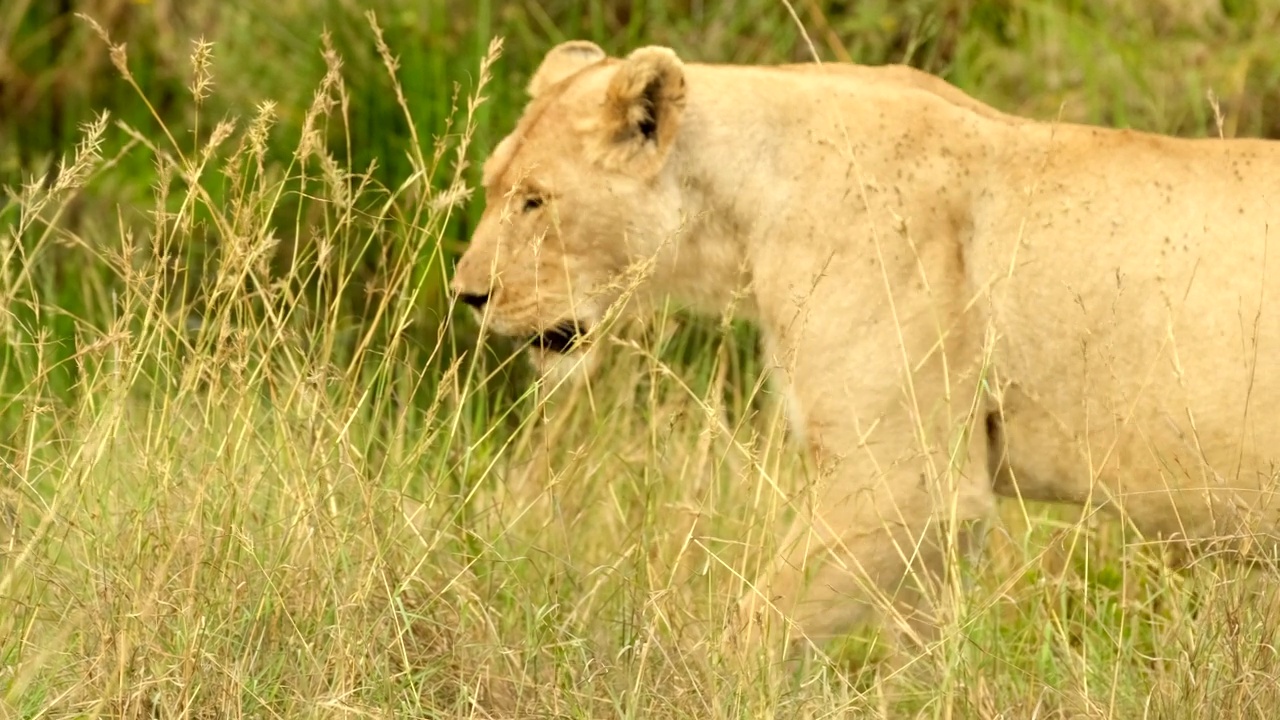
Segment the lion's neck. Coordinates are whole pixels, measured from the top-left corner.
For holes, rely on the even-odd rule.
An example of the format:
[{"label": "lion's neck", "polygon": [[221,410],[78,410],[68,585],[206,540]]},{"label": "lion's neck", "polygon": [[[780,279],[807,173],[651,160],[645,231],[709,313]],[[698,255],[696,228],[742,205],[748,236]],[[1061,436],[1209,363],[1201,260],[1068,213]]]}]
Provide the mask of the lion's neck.
[{"label": "lion's neck", "polygon": [[[660,284],[667,295],[697,311],[714,315],[729,311],[748,319],[755,319],[753,250],[764,238],[778,234],[777,223],[783,222],[794,188],[780,178],[769,141],[786,129],[768,105],[742,107],[717,93],[709,98],[691,98],[668,181],[679,184],[682,201],[681,231],[674,243]],[[699,66],[691,69],[701,81],[718,85],[741,85],[746,79],[740,69]],[[728,97],[741,97],[737,91]]]},{"label": "lion's neck", "polygon": [[685,203],[682,214],[680,233],[673,240],[660,284],[665,294],[696,311],[707,314],[718,314],[733,310],[749,317],[754,315],[754,303],[750,291],[752,276],[747,250],[752,230],[748,222],[711,183],[713,179],[696,172],[688,172],[681,175]]},{"label": "lion's neck", "polygon": [[[759,321],[758,310],[812,286],[818,276],[856,278],[864,271],[878,237],[884,236],[887,272],[910,278],[922,252],[928,262],[949,263],[957,256],[974,199],[956,181],[960,161],[977,167],[987,121],[930,93],[836,77],[822,78],[748,69],[699,66],[690,70],[689,102],[667,181],[679,183],[685,230],[673,247],[662,287],[674,297],[704,312],[722,312],[728,307]],[[898,252],[898,216],[912,210],[913,252]],[[970,132],[939,132],[943,126],[968,127]],[[698,93],[697,86],[718,88],[718,92]]]}]

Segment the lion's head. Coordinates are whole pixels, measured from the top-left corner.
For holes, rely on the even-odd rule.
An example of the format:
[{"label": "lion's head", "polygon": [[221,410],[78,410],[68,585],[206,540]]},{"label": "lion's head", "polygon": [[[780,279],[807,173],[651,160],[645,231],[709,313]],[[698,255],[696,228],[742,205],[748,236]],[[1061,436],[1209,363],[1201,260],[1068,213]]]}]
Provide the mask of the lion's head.
[{"label": "lion's head", "polygon": [[662,48],[640,48],[624,60],[611,59],[595,44],[575,41],[552,48],[528,85],[531,100],[513,132],[499,143],[482,169],[486,208],[454,275],[451,287],[460,300],[480,311],[490,331],[534,341],[532,345],[558,354],[571,349],[621,298],[645,295],[638,270],[657,268],[682,223],[680,177],[669,161],[684,109],[685,82],[683,66],[672,51]]}]

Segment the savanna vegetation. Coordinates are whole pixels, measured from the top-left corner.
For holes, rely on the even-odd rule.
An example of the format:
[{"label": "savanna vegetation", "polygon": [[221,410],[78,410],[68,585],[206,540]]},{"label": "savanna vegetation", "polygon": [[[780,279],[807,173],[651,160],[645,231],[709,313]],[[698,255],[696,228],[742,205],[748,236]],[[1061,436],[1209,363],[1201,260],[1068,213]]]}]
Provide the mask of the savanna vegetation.
[{"label": "savanna vegetation", "polygon": [[1174,570],[1116,521],[1077,510],[1006,504],[935,651],[905,670],[858,663],[877,652],[873,639],[856,639],[794,678],[720,656],[730,608],[786,508],[777,495],[806,474],[761,379],[750,327],[733,318],[667,317],[644,333],[617,335],[592,382],[551,395],[506,343],[485,339],[446,294],[448,274],[481,208],[474,192],[480,160],[515,120],[529,74],[552,43],[580,36],[619,54],[641,44],[669,44],[688,59],[753,63],[810,60],[808,37],[824,61],[910,62],[1009,112],[1190,135],[1280,136],[1280,0],[511,0],[8,0],[0,5],[0,590],[0,714],[4,717],[604,717],[1271,718],[1280,712],[1275,576],[1207,558]]}]

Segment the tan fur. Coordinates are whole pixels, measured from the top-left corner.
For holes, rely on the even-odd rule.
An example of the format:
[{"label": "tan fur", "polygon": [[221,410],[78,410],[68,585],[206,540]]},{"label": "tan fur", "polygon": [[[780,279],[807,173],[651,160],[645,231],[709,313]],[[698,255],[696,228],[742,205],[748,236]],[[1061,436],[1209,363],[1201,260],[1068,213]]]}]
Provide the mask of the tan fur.
[{"label": "tan fur", "polygon": [[[1097,506],[1121,514],[1150,539],[1230,540],[1236,549],[1275,552],[1280,516],[1272,491],[1280,439],[1280,273],[1269,249],[1270,225],[1280,222],[1280,144],[1253,140],[1185,139],[1008,117],[930,76],[905,69],[838,66],[770,68],[682,64],[670,50],[645,47],[627,58],[584,61],[539,93],[485,168],[487,208],[453,281],[458,292],[491,293],[485,320],[496,331],[531,336],[572,319],[591,328],[616,304],[639,311],[668,297],[713,314],[733,302],[758,322],[793,421],[825,471],[797,503],[804,510],[769,571],[742,603],[743,622],[786,616],[810,640],[839,635],[891,602],[915,632],[931,632],[929,580],[941,576],[954,541],[965,541],[967,523],[988,516],[997,494]],[[522,198],[544,198],[544,205],[524,213]]]},{"label": "tan fur", "polygon": [[604,51],[593,43],[582,41],[570,41],[558,45],[550,51],[530,80],[527,91],[531,97],[536,97],[555,85],[571,76],[584,67],[606,59]]}]

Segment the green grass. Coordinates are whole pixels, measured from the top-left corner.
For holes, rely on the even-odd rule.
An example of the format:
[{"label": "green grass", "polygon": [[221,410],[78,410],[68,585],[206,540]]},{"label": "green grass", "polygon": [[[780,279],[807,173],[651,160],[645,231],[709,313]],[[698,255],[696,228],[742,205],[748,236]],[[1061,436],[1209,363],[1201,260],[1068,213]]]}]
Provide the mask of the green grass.
[{"label": "green grass", "polygon": [[[128,41],[123,75],[90,23],[52,14],[53,4],[16,2],[0,10],[3,93],[82,88],[23,117],[0,118],[0,167],[13,191],[0,213],[0,714],[5,717],[975,717],[1274,717],[1280,707],[1275,578],[1207,558],[1188,571],[1171,571],[1116,523],[1071,509],[1005,506],[936,652],[899,674],[842,663],[877,650],[856,639],[835,662],[792,677],[720,656],[730,607],[787,514],[770,485],[798,488],[807,469],[784,439],[780,415],[762,390],[749,327],[681,317],[644,335],[618,337],[592,384],[549,396],[502,344],[474,348],[474,327],[447,303],[443,283],[479,206],[463,194],[485,152],[512,123],[529,70],[551,42],[582,35],[620,52],[642,42],[670,43],[691,58],[755,63],[805,58],[798,32],[776,0],[730,2],[303,3],[283,0],[219,5],[109,2],[86,6],[115,43]],[[1192,134],[1217,132],[1205,92],[1221,98],[1227,134],[1275,135],[1280,82],[1279,2],[1230,3],[1202,17],[1165,2],[1044,2],[795,2],[826,59],[912,60],[1009,111]],[[391,74],[363,8],[371,6],[397,69]],[[505,37],[503,58],[481,70],[492,36]],[[42,182],[50,157],[66,158],[56,182]],[[187,41],[208,29],[209,58]]]}]

